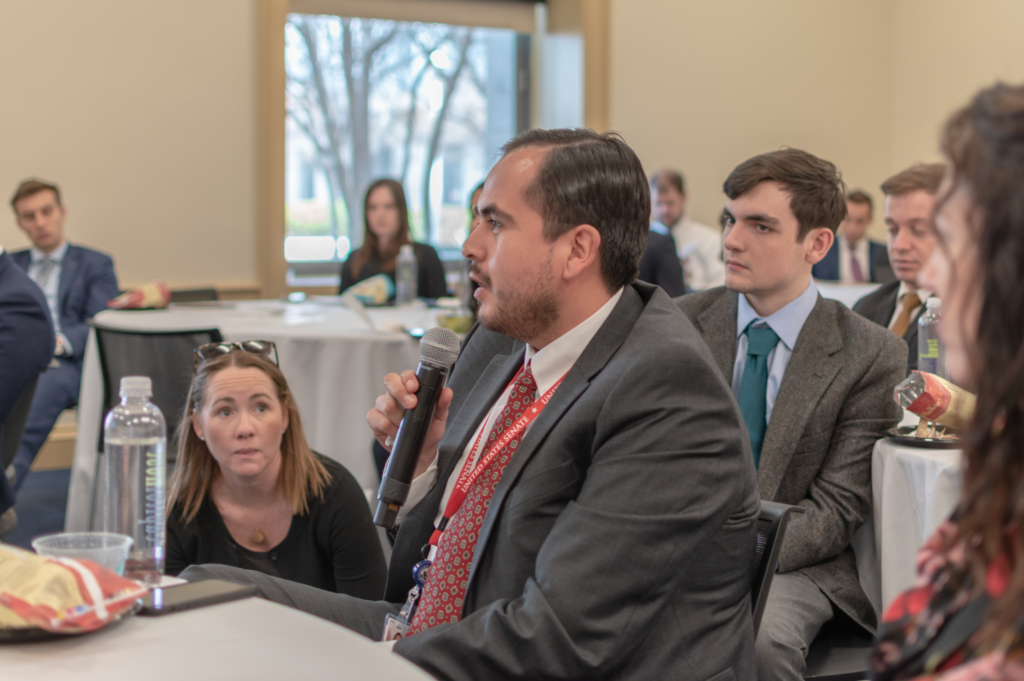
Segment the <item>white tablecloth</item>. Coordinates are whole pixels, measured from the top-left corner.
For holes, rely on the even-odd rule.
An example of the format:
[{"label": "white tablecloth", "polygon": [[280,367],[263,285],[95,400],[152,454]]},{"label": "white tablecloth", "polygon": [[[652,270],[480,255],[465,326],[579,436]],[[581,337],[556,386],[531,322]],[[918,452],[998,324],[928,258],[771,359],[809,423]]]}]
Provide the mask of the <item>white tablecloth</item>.
[{"label": "white tablecloth", "polygon": [[949,517],[959,500],[961,485],[961,449],[931,449],[901,446],[889,439],[881,439],[875,445],[872,458],[873,516],[855,535],[854,542],[861,584],[878,611],[882,611],[900,593],[913,585],[916,578],[915,565],[916,552],[938,525]]},{"label": "white tablecloth", "polygon": [[[374,331],[352,311],[333,301],[292,304],[279,301],[243,301],[219,307],[176,306],[166,310],[146,311],[104,311],[95,316],[98,323],[119,328],[146,330],[173,330],[219,328],[225,340],[265,339],[276,342],[281,366],[300,409],[305,433],[312,448],[344,464],[364,488],[377,489],[379,480],[370,452],[372,437],[365,418],[383,388],[383,378],[388,372],[415,368],[419,357],[419,343],[403,332]],[[67,532],[88,529],[103,396],[102,380],[94,338],[90,336],[85,355],[78,411],[78,428],[65,523]],[[371,309],[367,311],[378,329],[393,325],[428,328],[436,325],[436,311],[420,306]]]},{"label": "white tablecloth", "polygon": [[821,296],[828,299],[833,299],[838,301],[850,308],[861,298],[877,289],[881,285],[872,283],[864,284],[843,284],[833,281],[824,281],[816,280],[816,285]]},{"label": "white tablecloth", "polygon": [[0,675],[6,681],[38,681],[75,679],[79,681],[145,681],[200,679],[345,679],[404,680],[431,679],[429,675],[383,646],[330,622],[271,602],[254,598],[158,617],[131,617],[96,633],[54,641],[0,645]]}]

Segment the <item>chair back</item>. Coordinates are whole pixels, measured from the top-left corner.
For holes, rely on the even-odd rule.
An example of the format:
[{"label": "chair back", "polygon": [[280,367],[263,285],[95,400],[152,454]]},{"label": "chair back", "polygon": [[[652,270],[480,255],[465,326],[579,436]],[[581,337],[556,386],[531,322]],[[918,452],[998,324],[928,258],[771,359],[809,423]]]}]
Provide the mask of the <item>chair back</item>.
[{"label": "chair back", "polygon": [[202,344],[223,341],[222,335],[218,329],[158,331],[122,330],[91,322],[95,331],[104,389],[103,407],[98,442],[98,452],[104,449],[102,419],[119,402],[120,381],[123,376],[133,375],[150,376],[153,387],[152,402],[160,409],[166,420],[168,432],[167,462],[172,464],[176,458],[174,435],[179,424],[192,380],[194,349]]},{"label": "chair back", "polygon": [[196,302],[219,301],[219,296],[216,289],[211,288],[209,289],[192,289],[170,290],[170,303]]},{"label": "chair back", "polygon": [[13,461],[20,445],[25,430],[30,409],[38,381],[37,375],[24,388],[18,399],[4,421],[0,423],[0,472],[2,476],[7,468]]},{"label": "chair back", "polygon": [[779,556],[789,519],[792,513],[804,513],[804,508],[762,500],[760,514],[757,522],[756,541],[754,557],[755,575],[752,587],[753,626],[756,639],[773,577],[777,569]]}]

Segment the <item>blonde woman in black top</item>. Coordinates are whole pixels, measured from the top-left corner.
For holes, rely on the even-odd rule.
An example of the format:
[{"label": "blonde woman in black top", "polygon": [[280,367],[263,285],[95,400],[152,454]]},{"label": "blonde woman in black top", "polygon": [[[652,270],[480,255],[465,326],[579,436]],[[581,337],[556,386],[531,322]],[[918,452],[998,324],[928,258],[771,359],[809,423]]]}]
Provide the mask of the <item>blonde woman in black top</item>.
[{"label": "blonde woman in black top", "polygon": [[217,563],[249,569],[323,589],[363,598],[379,598],[383,593],[387,569],[365,497],[358,483],[343,466],[311,451],[304,437],[300,417],[283,374],[276,365],[276,348],[267,341],[210,344],[197,349],[197,368],[178,433],[178,458],[169,489],[166,573],[174,576],[192,564]]}]

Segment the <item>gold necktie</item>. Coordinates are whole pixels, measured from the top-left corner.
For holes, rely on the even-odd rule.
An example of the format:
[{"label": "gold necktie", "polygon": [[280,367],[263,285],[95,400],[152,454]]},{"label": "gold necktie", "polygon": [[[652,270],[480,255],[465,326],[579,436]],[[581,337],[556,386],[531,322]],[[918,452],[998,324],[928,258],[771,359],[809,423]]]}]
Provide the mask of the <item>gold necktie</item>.
[{"label": "gold necktie", "polygon": [[921,301],[916,293],[906,293],[902,299],[902,308],[900,313],[893,325],[891,330],[899,336],[903,337],[909,327],[911,318],[912,311],[921,305]]}]

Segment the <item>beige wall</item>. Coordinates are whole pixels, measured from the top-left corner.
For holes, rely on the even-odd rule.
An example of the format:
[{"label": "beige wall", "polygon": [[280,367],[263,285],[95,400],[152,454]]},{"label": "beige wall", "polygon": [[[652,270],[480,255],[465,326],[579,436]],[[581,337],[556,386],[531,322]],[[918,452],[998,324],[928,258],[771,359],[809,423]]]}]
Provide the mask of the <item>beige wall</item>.
[{"label": "beige wall", "polygon": [[691,196],[690,215],[715,226],[723,204],[722,183],[733,167],[750,156],[785,146],[801,148],[836,163],[851,186],[866,187],[878,196],[877,187],[891,168],[892,106],[892,4],[890,0],[773,0],[670,1],[666,0],[613,0],[611,27],[611,128],[622,133],[637,151],[649,172],[664,167],[679,167],[687,177]]},{"label": "beige wall", "polygon": [[941,160],[938,149],[938,136],[944,122],[953,111],[964,105],[976,91],[999,80],[1018,84],[1024,81],[1024,42],[1021,37],[1021,28],[1024,24],[1024,4],[1018,0],[897,0],[895,20],[898,37],[895,46],[892,146],[894,170],[918,161]]},{"label": "beige wall", "polygon": [[[134,284],[160,276],[174,288],[215,283],[228,287],[253,285],[256,280],[255,4],[250,0],[139,2],[135,0],[36,0],[0,3],[0,189],[5,204],[21,178],[34,175],[60,183],[69,211],[67,230],[71,240],[112,254],[122,284]],[[9,211],[0,221],[0,244],[11,251],[28,243]]]},{"label": "beige wall", "polygon": [[[125,285],[162,277],[175,288],[212,284],[227,288],[253,286],[259,278],[257,247],[257,0],[151,0],[34,0],[0,3],[0,198],[7,198],[21,178],[34,174],[57,181],[65,189],[71,239],[112,253]],[[1024,45],[1017,34],[1024,23],[1024,4],[1016,0],[771,0],[609,0],[609,123],[636,148],[648,170],[677,165],[689,176],[693,217],[714,224],[722,206],[721,183],[733,166],[749,156],[786,145],[804,148],[837,163],[851,186],[865,187],[879,199],[878,183],[912,161],[937,158],[937,134],[943,120],[975,90],[997,79],[1024,82]],[[11,250],[27,244],[9,212],[0,222],[0,243]]]},{"label": "beige wall", "polygon": [[[691,188],[691,215],[714,225],[723,203],[721,183],[735,164],[752,155],[787,145],[802,148],[837,163],[850,187],[863,187],[879,201],[883,198],[878,186],[885,178],[915,162],[939,160],[938,137],[943,122],[977,90],[998,80],[1024,83],[1024,44],[1019,37],[1024,21],[1024,4],[1018,0],[851,0],[716,0],[612,0],[611,37],[611,128],[623,133],[651,171],[670,165],[685,171]],[[877,218],[871,234],[884,239],[884,224]]]}]

